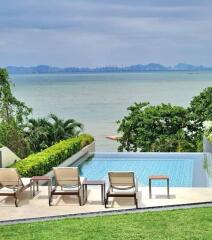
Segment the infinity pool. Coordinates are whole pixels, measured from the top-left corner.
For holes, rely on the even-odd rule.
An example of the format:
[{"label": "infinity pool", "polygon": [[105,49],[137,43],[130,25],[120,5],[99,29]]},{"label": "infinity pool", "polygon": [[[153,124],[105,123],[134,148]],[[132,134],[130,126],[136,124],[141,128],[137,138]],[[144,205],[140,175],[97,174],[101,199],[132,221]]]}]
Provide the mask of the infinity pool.
[{"label": "infinity pool", "polygon": [[[211,182],[206,170],[204,167],[206,158],[204,154],[198,153],[128,153],[96,153],[84,161],[76,163],[78,167],[79,165],[81,175],[86,177],[89,179],[107,179],[107,175],[108,171],[134,171],[138,180],[140,186],[148,186],[148,177],[151,175],[166,175],[170,177],[170,187],[205,187],[210,186]],[[165,182],[161,181],[154,182],[155,186],[164,186]]]}]

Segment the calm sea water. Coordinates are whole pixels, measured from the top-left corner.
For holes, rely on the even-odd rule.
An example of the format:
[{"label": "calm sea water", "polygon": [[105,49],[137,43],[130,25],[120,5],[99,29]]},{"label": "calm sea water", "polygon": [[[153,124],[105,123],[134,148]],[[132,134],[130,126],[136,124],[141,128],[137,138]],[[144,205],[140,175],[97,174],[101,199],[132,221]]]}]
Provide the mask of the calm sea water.
[{"label": "calm sea water", "polygon": [[136,101],[148,101],[152,104],[158,104],[162,102],[175,104],[184,106],[188,105],[193,96],[197,95],[205,88],[212,85],[212,72],[191,73],[191,72],[159,72],[149,73],[121,73],[81,74],[51,74],[17,75],[11,75],[11,80],[15,83],[14,94],[20,99],[26,102],[29,106],[33,107],[33,112],[34,116],[46,116],[52,112],[57,114],[63,118],[73,118],[83,123],[85,127],[85,132],[91,133],[96,138],[96,151],[117,151],[117,143],[105,138],[108,135],[116,134],[117,125],[116,121],[123,118],[127,113],[126,108]]}]

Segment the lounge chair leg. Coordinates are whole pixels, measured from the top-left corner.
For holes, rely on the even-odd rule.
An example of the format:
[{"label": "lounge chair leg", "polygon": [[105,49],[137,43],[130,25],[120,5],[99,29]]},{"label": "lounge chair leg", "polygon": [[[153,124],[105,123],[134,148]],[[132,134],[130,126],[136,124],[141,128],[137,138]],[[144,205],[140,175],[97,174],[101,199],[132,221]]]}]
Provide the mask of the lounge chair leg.
[{"label": "lounge chair leg", "polygon": [[78,195],[79,204],[81,207],[81,199],[80,195]]},{"label": "lounge chair leg", "polygon": [[15,206],[18,207],[18,199],[16,194],[14,195],[15,201]]},{"label": "lounge chair leg", "polygon": [[52,194],[50,194],[49,199],[49,206],[52,206]]},{"label": "lounge chair leg", "polygon": [[107,208],[108,200],[108,196],[106,196],[105,201],[105,208]]},{"label": "lounge chair leg", "polygon": [[134,195],[134,199],[136,207],[137,209],[138,207],[138,202],[136,196],[137,195]]}]

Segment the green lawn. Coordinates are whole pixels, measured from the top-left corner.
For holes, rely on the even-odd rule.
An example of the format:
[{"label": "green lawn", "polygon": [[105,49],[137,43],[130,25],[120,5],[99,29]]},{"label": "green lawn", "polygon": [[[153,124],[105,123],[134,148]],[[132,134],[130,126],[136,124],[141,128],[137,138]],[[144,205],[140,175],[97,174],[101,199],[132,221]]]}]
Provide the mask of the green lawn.
[{"label": "green lawn", "polygon": [[166,211],[156,212],[136,213],[122,215],[104,216],[100,217],[69,219],[53,221],[21,224],[4,226],[0,226],[0,240],[7,240],[13,239],[18,240],[28,240],[33,239],[38,240],[59,239],[57,240],[70,239],[72,240],[77,239],[102,239],[100,240],[109,239],[122,239],[126,240],[133,239],[146,239],[150,240],[169,239],[212,239],[212,207],[210,208],[201,208],[181,210]]}]

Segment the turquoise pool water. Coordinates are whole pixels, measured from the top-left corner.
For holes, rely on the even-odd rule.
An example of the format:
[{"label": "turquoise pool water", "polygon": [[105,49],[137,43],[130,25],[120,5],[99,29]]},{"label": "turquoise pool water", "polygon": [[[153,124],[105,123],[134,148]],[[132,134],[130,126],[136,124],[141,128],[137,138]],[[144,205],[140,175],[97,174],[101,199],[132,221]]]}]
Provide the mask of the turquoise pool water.
[{"label": "turquoise pool water", "polygon": [[[80,172],[81,175],[86,177],[89,179],[107,179],[107,175],[108,171],[134,171],[138,180],[140,186],[148,186],[148,177],[151,175],[166,175],[170,177],[170,187],[192,187],[193,185],[194,168],[196,164],[196,157],[189,156],[171,155],[163,155],[159,154],[157,155],[128,154],[120,154],[122,153],[111,154],[107,153],[103,154],[98,154],[98,153],[84,162],[79,164]],[[156,186],[163,186],[167,183],[163,181],[155,181],[154,184]]]}]

